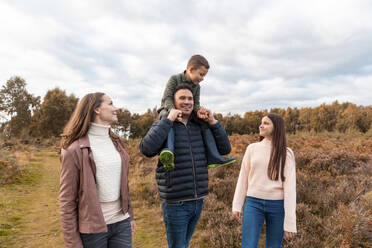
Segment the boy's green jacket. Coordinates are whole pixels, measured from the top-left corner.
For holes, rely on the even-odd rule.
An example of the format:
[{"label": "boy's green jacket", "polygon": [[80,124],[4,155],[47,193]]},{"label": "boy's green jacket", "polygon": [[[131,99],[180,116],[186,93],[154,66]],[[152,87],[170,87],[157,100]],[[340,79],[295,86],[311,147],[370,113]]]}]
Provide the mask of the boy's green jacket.
[{"label": "boy's green jacket", "polygon": [[161,105],[158,110],[159,114],[161,110],[165,109],[168,111],[175,108],[173,101],[174,99],[174,92],[176,88],[179,84],[187,84],[192,88],[194,101],[194,111],[196,111],[200,109],[200,85],[196,85],[193,83],[187,80],[185,76],[186,71],[183,71],[185,72],[181,73],[171,76],[167,84],[161,101]]}]

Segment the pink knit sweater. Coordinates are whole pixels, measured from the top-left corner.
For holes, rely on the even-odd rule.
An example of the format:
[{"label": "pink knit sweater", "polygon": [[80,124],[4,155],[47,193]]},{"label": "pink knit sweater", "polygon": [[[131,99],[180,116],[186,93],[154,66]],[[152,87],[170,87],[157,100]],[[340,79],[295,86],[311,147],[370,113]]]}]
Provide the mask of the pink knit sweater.
[{"label": "pink knit sweater", "polygon": [[285,180],[283,183],[280,178],[280,176],[278,181],[273,181],[268,178],[267,173],[271,149],[271,142],[265,139],[260,142],[250,144],[247,148],[243,158],[240,172],[234,196],[232,211],[241,212],[245,201],[245,197],[248,196],[268,200],[284,200],[285,219],[284,220],[284,230],[288,232],[297,232],[296,225],[296,181],[295,160],[293,152],[289,147],[284,170]]}]

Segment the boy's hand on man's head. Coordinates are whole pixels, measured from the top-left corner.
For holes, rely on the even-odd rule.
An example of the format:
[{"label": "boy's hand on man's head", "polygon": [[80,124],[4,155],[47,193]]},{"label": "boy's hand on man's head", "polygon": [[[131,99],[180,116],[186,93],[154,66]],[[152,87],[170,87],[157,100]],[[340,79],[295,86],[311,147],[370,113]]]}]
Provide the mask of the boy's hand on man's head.
[{"label": "boy's hand on man's head", "polygon": [[169,112],[169,113],[167,118],[173,122],[176,121],[180,121],[178,122],[182,121],[182,111],[175,109],[171,109]]}]

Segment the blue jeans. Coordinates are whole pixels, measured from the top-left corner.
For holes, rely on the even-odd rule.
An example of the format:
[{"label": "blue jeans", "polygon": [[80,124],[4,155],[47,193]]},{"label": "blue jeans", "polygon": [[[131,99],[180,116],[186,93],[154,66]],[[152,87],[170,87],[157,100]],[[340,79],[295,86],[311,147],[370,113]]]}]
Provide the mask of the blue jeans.
[{"label": "blue jeans", "polygon": [[284,224],[284,200],[266,200],[247,196],[245,204],[244,209],[242,232],[242,248],[256,248],[258,245],[263,223],[266,221],[266,240],[265,247],[270,248],[278,248],[282,247],[282,242],[284,234],[283,224]]},{"label": "blue jeans", "polygon": [[80,233],[80,237],[81,237],[84,248],[132,248],[132,238],[130,218],[126,219],[112,224],[107,225],[108,231],[104,233],[96,233],[88,234]]},{"label": "blue jeans", "polygon": [[189,245],[192,236],[202,211],[204,199],[197,199],[199,200],[171,202],[173,203],[165,202],[162,203],[162,208],[167,237],[168,244],[168,248],[187,248]]}]

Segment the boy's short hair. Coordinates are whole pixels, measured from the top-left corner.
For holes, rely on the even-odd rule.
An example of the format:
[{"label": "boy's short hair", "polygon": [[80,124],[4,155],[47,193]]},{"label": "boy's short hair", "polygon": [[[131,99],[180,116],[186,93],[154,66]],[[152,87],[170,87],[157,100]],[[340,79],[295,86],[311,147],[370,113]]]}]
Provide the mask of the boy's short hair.
[{"label": "boy's short hair", "polygon": [[193,55],[189,60],[187,66],[187,68],[191,67],[191,66],[195,68],[193,69],[197,69],[203,66],[207,69],[209,69],[209,64],[205,57],[204,57],[201,55]]},{"label": "boy's short hair", "polygon": [[190,91],[191,91],[192,95],[193,93],[192,88],[187,84],[183,83],[178,85],[177,85],[174,91],[173,96],[175,95],[177,91],[184,89],[186,89]]}]

